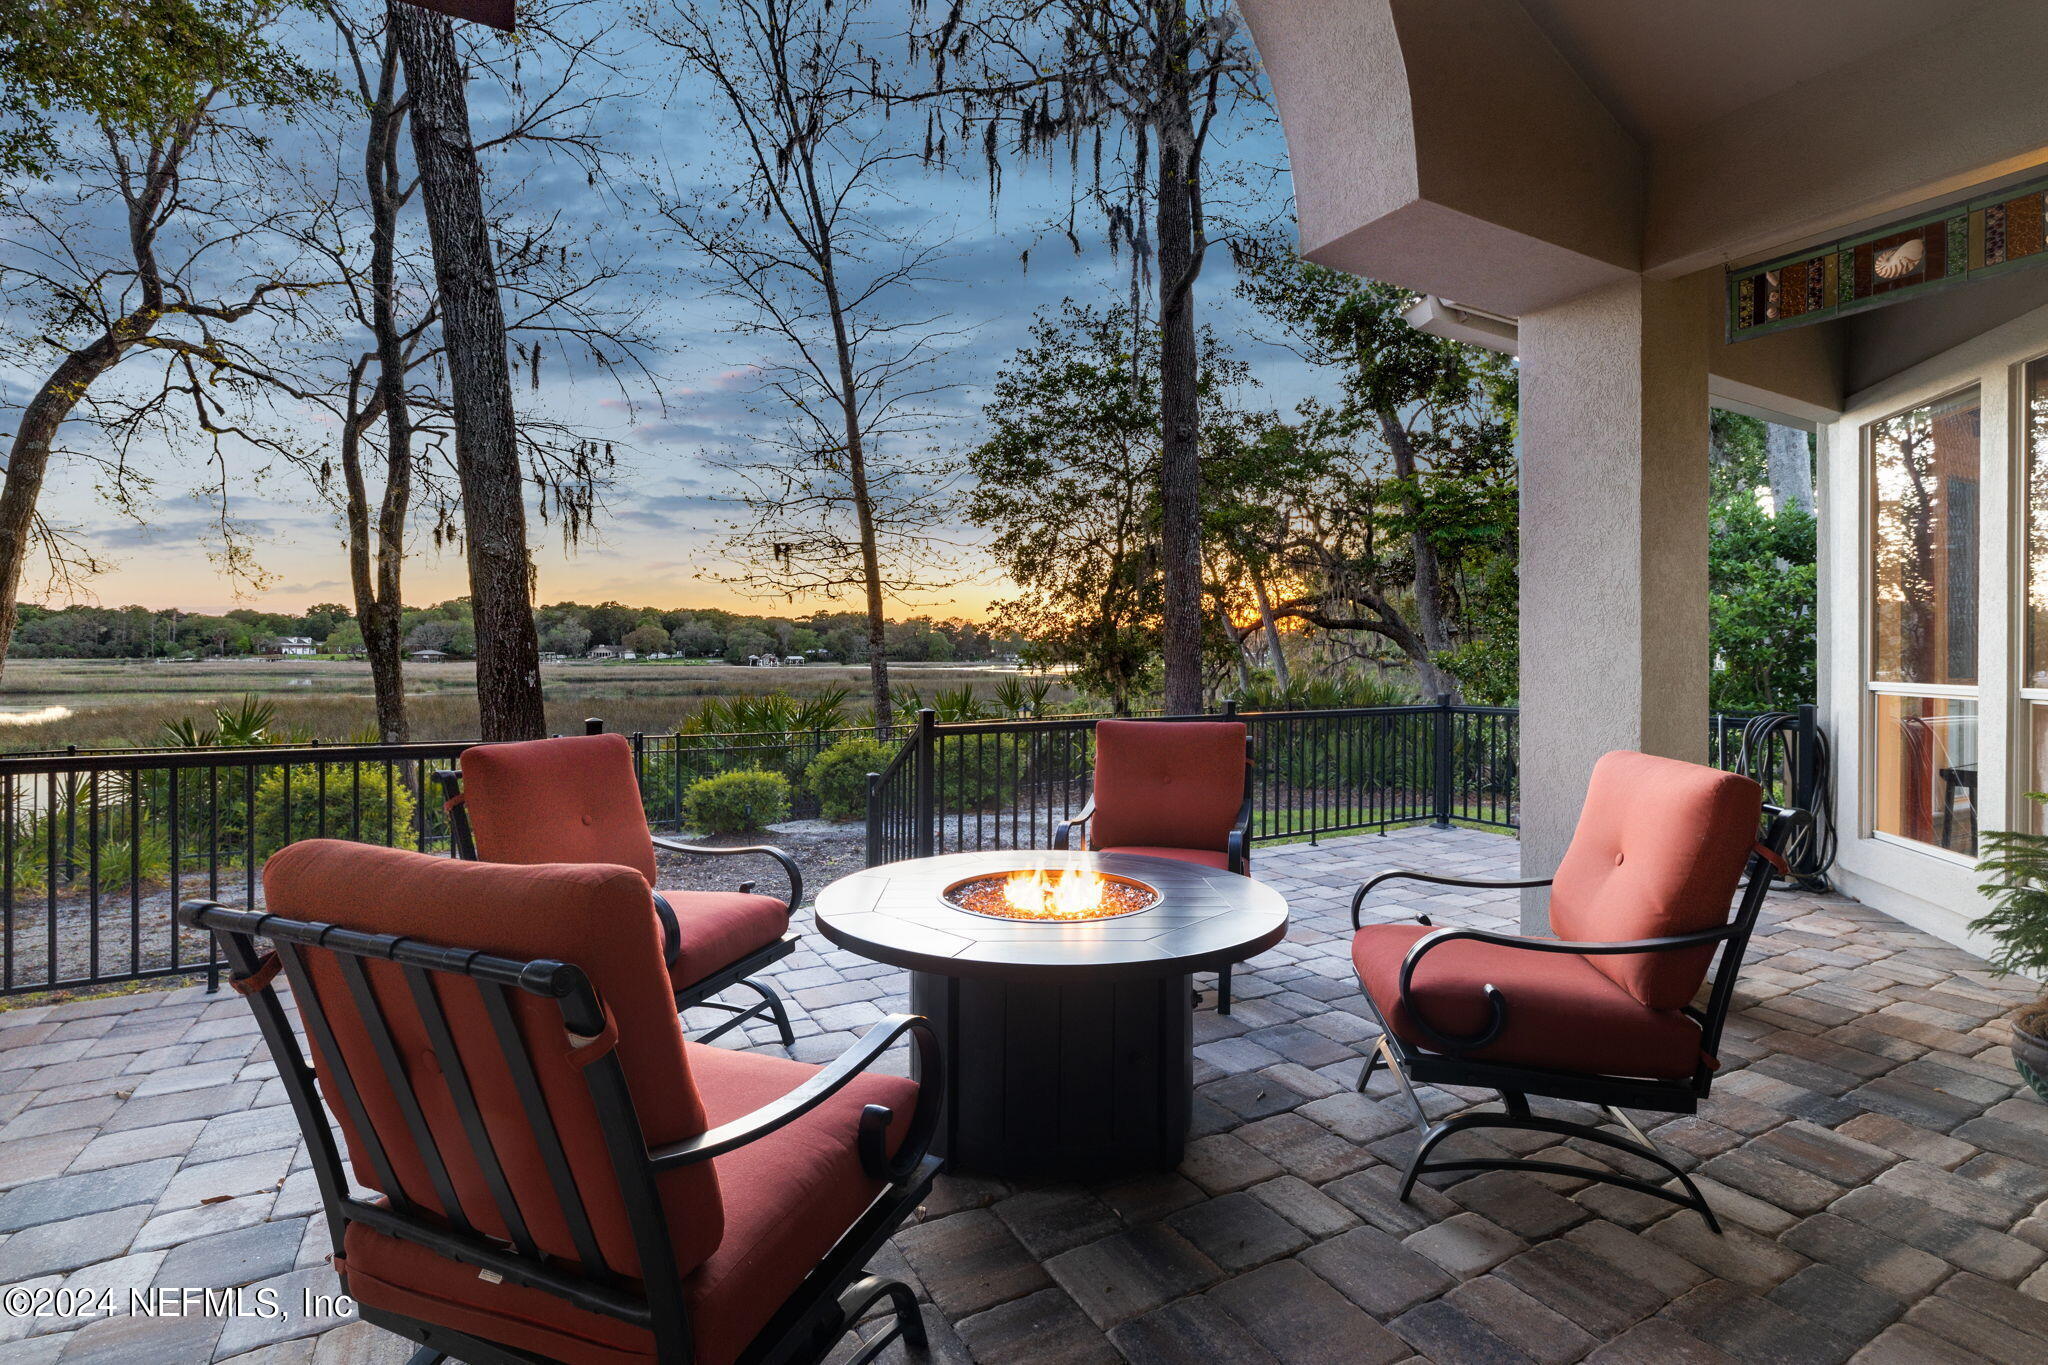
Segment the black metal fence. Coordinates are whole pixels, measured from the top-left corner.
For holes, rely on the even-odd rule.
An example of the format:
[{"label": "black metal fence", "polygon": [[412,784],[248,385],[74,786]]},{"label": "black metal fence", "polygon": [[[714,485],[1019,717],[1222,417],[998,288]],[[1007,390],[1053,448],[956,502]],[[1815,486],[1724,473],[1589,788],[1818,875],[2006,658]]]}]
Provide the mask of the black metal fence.
[{"label": "black metal fence", "polygon": [[[1442,701],[1428,705],[1312,711],[1240,713],[1230,704],[1220,715],[1245,721],[1253,740],[1253,838],[1270,840],[1369,830],[1430,821],[1515,829],[1518,712],[1511,708],[1460,706]],[[927,710],[892,762],[870,779],[867,861],[872,865],[907,857],[980,849],[1049,847],[1055,827],[1085,804],[1092,784],[1094,718],[942,725]]]},{"label": "black metal fence", "polygon": [[[174,912],[184,900],[229,898],[253,907],[260,902],[260,866],[272,852],[300,838],[337,837],[439,853],[449,851],[449,825],[429,774],[451,764],[471,741],[394,745],[283,745],[243,748],[107,749],[0,755],[0,996],[206,972],[212,984],[219,970],[207,937],[179,925]],[[628,734],[649,822],[657,828],[679,827],[688,786],[703,777],[740,769],[774,770],[790,778],[793,816],[815,816],[819,802],[801,775],[813,759],[840,739],[872,733],[864,728],[730,734]]]},{"label": "black metal fence", "polygon": [[[1253,755],[1253,839],[1291,839],[1429,823],[1517,829],[1519,716],[1515,708],[1456,705],[1442,699],[1435,704],[1338,710],[1241,713],[1228,704],[1222,714],[1247,723]],[[870,778],[866,856],[868,865],[946,852],[1050,846],[1054,829],[1084,805],[1092,787],[1092,718],[943,725],[927,710],[889,766]],[[1791,720],[1716,713],[1709,722],[1709,761],[1723,769],[1751,771],[1775,804],[1811,805],[1816,751],[1811,706]]]}]

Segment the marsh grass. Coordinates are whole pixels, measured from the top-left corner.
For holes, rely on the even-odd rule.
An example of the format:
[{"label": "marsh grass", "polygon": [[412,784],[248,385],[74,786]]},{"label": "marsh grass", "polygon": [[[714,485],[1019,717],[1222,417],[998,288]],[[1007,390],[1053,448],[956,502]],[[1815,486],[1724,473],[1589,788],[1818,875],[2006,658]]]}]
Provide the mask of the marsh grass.
[{"label": "marsh grass", "polygon": [[[259,660],[148,664],[130,661],[10,660],[0,685],[0,752],[160,744],[166,725],[194,718],[251,693],[276,707],[275,732],[336,742],[353,739],[375,725],[367,664],[347,661]],[[613,731],[665,733],[687,725],[706,700],[757,697],[779,692],[805,699],[864,684],[865,668],[832,666],[774,669],[658,662],[571,662],[545,666],[548,725],[552,733],[579,733],[586,717],[601,717]],[[423,741],[471,739],[479,733],[472,666],[465,663],[407,665],[412,736]],[[1012,672],[971,667],[896,665],[897,672],[955,688],[969,685],[989,697]]]}]

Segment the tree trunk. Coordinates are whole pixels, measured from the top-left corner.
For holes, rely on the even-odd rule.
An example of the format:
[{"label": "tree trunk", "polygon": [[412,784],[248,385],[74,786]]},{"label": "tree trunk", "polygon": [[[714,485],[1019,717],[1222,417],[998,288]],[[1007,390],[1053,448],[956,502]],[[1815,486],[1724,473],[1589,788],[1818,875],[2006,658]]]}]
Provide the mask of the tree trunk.
[{"label": "tree trunk", "polygon": [[1250,572],[1256,604],[1260,615],[1269,655],[1277,684],[1284,693],[1291,685],[1288,665],[1276,621],[1271,610],[1270,600],[1261,572],[1255,568]]},{"label": "tree trunk", "polygon": [[68,355],[22,411],[0,490],[0,671],[4,664],[17,623],[20,584],[35,524],[37,506],[57,430],[92,383],[118,362],[124,349],[111,333]]},{"label": "tree trunk", "polygon": [[1782,513],[1790,508],[1810,514],[1814,513],[1814,495],[1808,434],[1800,429],[1767,423],[1767,444],[1768,478],[1772,495],[1774,513]]},{"label": "tree trunk", "polygon": [[1199,361],[1192,285],[1199,263],[1194,249],[1196,170],[1192,163],[1194,139],[1186,81],[1186,12],[1181,0],[1162,0],[1156,6],[1161,84],[1156,227],[1160,299],[1161,541],[1163,580],[1162,641],[1165,710],[1170,714],[1194,714],[1202,709],[1202,610],[1198,385]]},{"label": "tree trunk", "polygon": [[524,494],[508,363],[506,331],[466,102],[463,70],[450,20],[398,0],[389,0],[386,15],[395,28],[406,77],[414,149],[434,262],[449,374],[477,653],[476,681],[483,740],[533,739],[547,733],[531,602],[532,567],[526,540]]},{"label": "tree trunk", "polygon": [[1444,606],[1440,562],[1422,524],[1423,508],[1412,441],[1397,412],[1383,406],[1376,414],[1401,484],[1403,509],[1411,523],[1411,552],[1414,564],[1413,589],[1423,656],[1415,659],[1419,683],[1427,699],[1448,695],[1457,700],[1460,694],[1455,680],[1437,665],[1437,657],[1452,647],[1451,633]]}]

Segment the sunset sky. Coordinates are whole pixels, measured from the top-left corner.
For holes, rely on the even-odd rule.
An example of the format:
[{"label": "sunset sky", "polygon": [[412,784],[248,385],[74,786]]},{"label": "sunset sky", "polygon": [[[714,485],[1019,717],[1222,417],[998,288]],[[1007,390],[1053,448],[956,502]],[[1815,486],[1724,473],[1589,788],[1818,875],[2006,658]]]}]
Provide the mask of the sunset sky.
[{"label": "sunset sky", "polygon": [[[534,525],[540,601],[613,599],[661,607],[714,606],[785,613],[789,602],[741,598],[716,579],[728,563],[719,521],[733,514],[728,479],[711,463],[767,429],[753,378],[759,343],[735,335],[724,307],[689,279],[687,248],[652,237],[652,216],[632,192],[597,196],[575,167],[499,159],[492,167],[495,184],[515,184],[522,212],[563,214],[601,250],[632,260],[636,276],[621,286],[644,304],[657,351],[646,358],[659,379],[625,399],[602,378],[563,363],[545,364],[537,392],[521,373],[515,394],[523,409],[575,422],[591,437],[616,443],[621,465],[595,538],[567,554],[553,532]],[[317,601],[348,602],[343,541],[334,514],[297,474],[244,451],[231,455],[232,517],[252,541],[272,586],[239,598],[212,556],[219,549],[215,507],[190,492],[208,478],[201,451],[155,448],[145,456],[158,485],[135,518],[117,513],[99,493],[90,467],[59,457],[45,494],[45,513],[113,566],[90,589],[98,602],[217,611],[242,604],[296,610]],[[936,282],[915,303],[963,332],[942,363],[953,387],[941,398],[940,447],[962,452],[977,440],[988,385],[1040,310],[1070,296],[1108,305],[1128,288],[1128,265],[1112,259],[1087,212],[1079,257],[1047,228],[1065,215],[1068,187],[1065,162],[1009,168],[994,210],[980,169],[903,174],[893,216],[951,242]],[[645,171],[680,187],[712,191],[729,182],[703,92],[673,86],[657,47],[628,43],[625,72],[591,81],[637,84],[649,94],[613,104],[601,117],[621,184]],[[1230,296],[1230,260],[1218,249],[1199,287],[1203,321],[1225,336],[1262,382],[1258,404],[1287,411],[1317,380],[1286,352],[1251,335],[1245,309]],[[970,573],[957,589],[891,607],[892,613],[978,616],[1003,589],[960,529]],[[437,556],[423,535],[407,567],[407,601],[426,603],[465,592],[460,554]],[[1237,119],[1226,142],[1229,154],[1257,167],[1285,168],[1279,130],[1262,116]],[[44,375],[0,367],[0,429],[10,432],[20,403]],[[1263,175],[1243,215],[1269,218],[1285,209],[1289,185],[1282,169]],[[304,159],[346,174],[360,152],[350,140],[336,153],[300,131],[283,131],[305,144]],[[471,87],[480,135],[501,111],[488,87]],[[323,421],[309,410],[275,414],[303,437]],[[37,565],[23,595],[44,596]]]}]

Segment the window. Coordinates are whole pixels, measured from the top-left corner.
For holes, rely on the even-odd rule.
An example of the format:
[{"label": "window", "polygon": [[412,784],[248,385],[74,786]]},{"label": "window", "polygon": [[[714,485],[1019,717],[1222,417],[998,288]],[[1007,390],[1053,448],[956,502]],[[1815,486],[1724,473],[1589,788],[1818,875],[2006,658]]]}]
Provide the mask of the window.
[{"label": "window", "polygon": [[[2025,446],[2023,479],[2024,553],[2024,634],[2021,668],[2021,732],[2026,736],[2029,756],[2023,791],[2048,791],[2048,357],[2031,362],[2025,369],[2023,429]],[[2027,823],[2038,832],[2048,832],[2048,810],[2039,803],[2027,802],[2032,809]]]},{"label": "window", "polygon": [[1975,388],[1896,415],[1868,427],[1871,467],[1871,648],[1873,825],[1883,833],[1971,855],[1976,849],[1980,403]]}]

